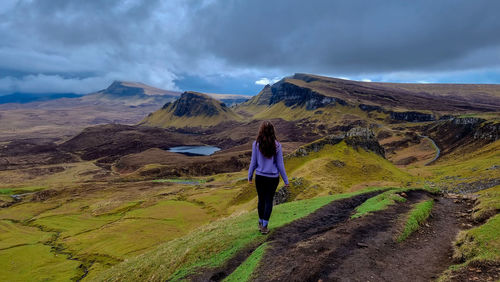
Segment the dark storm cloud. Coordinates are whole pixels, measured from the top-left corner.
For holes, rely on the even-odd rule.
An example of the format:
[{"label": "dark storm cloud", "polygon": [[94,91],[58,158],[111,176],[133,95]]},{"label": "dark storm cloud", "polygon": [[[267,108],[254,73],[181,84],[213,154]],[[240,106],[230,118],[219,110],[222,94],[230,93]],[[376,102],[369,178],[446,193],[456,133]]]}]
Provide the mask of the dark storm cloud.
[{"label": "dark storm cloud", "polygon": [[254,89],[247,85],[238,89],[238,85],[244,81],[255,82],[272,81],[277,77],[297,72],[306,72],[363,78],[365,74],[380,80],[424,80],[431,76],[447,80],[451,76],[481,80],[481,73],[487,74],[488,80],[500,71],[500,17],[496,16],[500,8],[500,1],[460,1],[454,0],[432,1],[308,1],[286,0],[265,1],[207,0],[202,1],[118,0],[97,1],[55,0],[48,1],[4,0],[0,4],[0,93],[15,92],[73,92],[84,93],[102,88],[115,79],[140,81],[161,87],[190,89],[189,85],[214,90],[217,83],[225,84],[220,89],[226,92],[239,92],[243,89]]},{"label": "dark storm cloud", "polygon": [[[218,1],[198,11],[194,19],[192,34],[202,34],[202,44],[197,43],[201,50],[208,50],[227,61],[245,67],[250,66],[259,67],[306,68],[313,71],[331,71],[342,72],[416,70],[464,68],[499,64],[500,28],[500,1],[355,1],[298,1],[282,0],[280,1]],[[466,60],[470,56],[475,57],[473,62]],[[484,52],[484,55],[475,53]]]}]

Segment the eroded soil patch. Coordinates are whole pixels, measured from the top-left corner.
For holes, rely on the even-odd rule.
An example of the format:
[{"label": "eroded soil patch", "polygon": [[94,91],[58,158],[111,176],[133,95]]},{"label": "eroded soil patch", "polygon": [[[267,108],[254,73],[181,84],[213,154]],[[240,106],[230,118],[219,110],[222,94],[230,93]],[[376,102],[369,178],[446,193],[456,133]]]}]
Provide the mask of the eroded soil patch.
[{"label": "eroded soil patch", "polygon": [[[402,243],[396,243],[394,239],[401,230],[401,217],[410,209],[410,205],[433,196],[421,191],[408,192],[408,199],[406,203],[392,206],[385,210],[354,220],[350,220],[312,236],[301,235],[299,230],[283,228],[280,233],[297,233],[302,239],[289,241],[281,239],[271,242],[271,247],[262,259],[262,263],[256,274],[256,280],[263,281],[429,281],[439,276],[452,263],[452,243],[464,219],[461,215],[463,211],[467,210],[467,205],[462,202],[455,203],[452,199],[436,198],[436,203],[430,219],[425,226]],[[317,221],[316,225],[322,225],[321,221]]]},{"label": "eroded soil patch", "polygon": [[[321,234],[333,228],[337,225],[348,220],[355,208],[361,204],[369,198],[381,193],[380,191],[363,194],[349,198],[334,201],[322,207],[308,216],[290,223],[274,231],[267,239],[267,241],[273,241],[272,245],[279,244],[283,245],[296,243],[307,239],[319,234]],[[259,245],[252,245],[241,251],[231,259],[222,267],[214,269],[204,269],[195,275],[187,278],[191,281],[219,281],[225,278],[237,268]]]}]

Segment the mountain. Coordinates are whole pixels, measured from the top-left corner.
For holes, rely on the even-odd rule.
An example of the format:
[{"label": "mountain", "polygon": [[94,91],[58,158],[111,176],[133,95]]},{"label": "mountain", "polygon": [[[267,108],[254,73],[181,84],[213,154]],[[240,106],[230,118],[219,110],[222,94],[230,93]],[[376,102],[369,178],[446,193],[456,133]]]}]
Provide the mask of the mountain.
[{"label": "mountain", "polygon": [[144,95],[147,96],[173,96],[178,97],[182,93],[175,91],[171,91],[158,88],[147,85],[142,83],[136,82],[118,81],[114,81],[109,87],[104,90],[99,91],[98,93],[102,93],[110,95],[123,97],[124,96]]},{"label": "mountain", "polygon": [[181,94],[180,92],[164,90],[140,83],[134,82],[118,81],[114,81],[110,86],[95,93],[89,94],[83,97],[81,101],[97,104],[105,103],[106,104],[121,104],[134,107],[143,106],[148,106],[161,105],[167,102],[175,100]]},{"label": "mountain", "polygon": [[209,126],[218,124],[224,121],[234,121],[242,119],[223,103],[205,94],[189,91],[183,93],[178,99],[173,102],[168,102],[159,110],[151,114],[140,123],[142,125],[146,125],[160,127],[184,127]]},{"label": "mountain", "polygon": [[445,114],[456,114],[468,112],[494,112],[500,110],[500,85],[488,84],[424,84],[363,82],[306,74],[296,74],[290,77],[285,78],[272,85],[268,85],[255,97],[240,106],[237,111],[244,111],[256,113],[265,110],[269,112],[269,108],[281,103],[288,108],[300,108],[310,111],[336,105],[352,107],[357,107],[366,112],[376,111],[385,113],[395,120],[416,121],[433,120]]}]

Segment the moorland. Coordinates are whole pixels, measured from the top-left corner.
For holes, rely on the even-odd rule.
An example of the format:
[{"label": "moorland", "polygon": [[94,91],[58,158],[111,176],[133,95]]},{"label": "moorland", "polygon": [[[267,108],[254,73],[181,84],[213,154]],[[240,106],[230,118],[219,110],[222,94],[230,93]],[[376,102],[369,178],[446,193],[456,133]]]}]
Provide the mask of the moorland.
[{"label": "moorland", "polygon": [[[296,74],[264,87],[256,96],[246,96],[167,91],[138,83],[116,82],[106,89],[85,96],[27,103],[0,105],[0,262],[0,280],[120,281],[124,280],[261,281],[291,280],[306,281],[334,281],[347,278],[357,280],[430,281],[500,280],[500,140],[500,85],[472,84],[417,84],[362,82],[305,74]],[[261,235],[256,228],[256,191],[246,178],[253,141],[262,120],[272,120],[285,153],[285,165],[291,184],[288,189],[279,184],[269,235]],[[211,155],[186,155],[168,151],[175,146],[214,146],[221,149]]]}]

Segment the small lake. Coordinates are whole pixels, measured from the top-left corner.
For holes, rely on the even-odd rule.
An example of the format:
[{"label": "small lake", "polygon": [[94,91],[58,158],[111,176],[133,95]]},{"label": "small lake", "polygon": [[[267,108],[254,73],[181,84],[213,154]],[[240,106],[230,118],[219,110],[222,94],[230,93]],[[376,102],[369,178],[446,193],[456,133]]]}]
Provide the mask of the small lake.
[{"label": "small lake", "polygon": [[213,146],[180,146],[176,147],[173,147],[168,149],[169,152],[179,153],[190,156],[206,156],[211,155],[216,152],[220,150],[220,148]]}]

